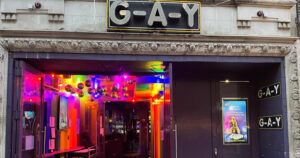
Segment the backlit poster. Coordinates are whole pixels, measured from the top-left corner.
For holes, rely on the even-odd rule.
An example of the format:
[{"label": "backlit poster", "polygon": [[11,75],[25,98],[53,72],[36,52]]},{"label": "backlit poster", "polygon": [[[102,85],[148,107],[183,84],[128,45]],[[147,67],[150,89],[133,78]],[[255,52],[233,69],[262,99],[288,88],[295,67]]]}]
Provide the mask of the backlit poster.
[{"label": "backlit poster", "polygon": [[67,127],[68,123],[68,98],[64,96],[60,96],[60,107],[59,111],[60,109],[59,114],[59,129],[67,129],[68,125]]},{"label": "backlit poster", "polygon": [[248,143],[248,131],[247,124],[248,126],[247,115],[247,99],[228,99],[224,98],[222,99],[223,105],[222,103],[223,115],[223,140],[224,144],[241,144]]},{"label": "backlit poster", "polygon": [[27,129],[32,130],[35,124],[35,115],[34,111],[24,111],[23,124],[23,129]]}]

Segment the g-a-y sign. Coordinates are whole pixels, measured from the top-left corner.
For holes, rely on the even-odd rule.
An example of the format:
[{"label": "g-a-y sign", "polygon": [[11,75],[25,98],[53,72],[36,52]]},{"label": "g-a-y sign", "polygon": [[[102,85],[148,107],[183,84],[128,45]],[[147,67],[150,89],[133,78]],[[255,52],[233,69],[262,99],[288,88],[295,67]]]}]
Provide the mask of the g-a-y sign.
[{"label": "g-a-y sign", "polygon": [[138,31],[147,32],[171,32],[194,33],[200,33],[200,8],[201,4],[198,2],[182,2],[178,1],[172,2],[133,1],[111,0],[107,0],[107,31],[131,31],[140,32]]},{"label": "g-a-y sign", "polygon": [[263,99],[272,97],[279,96],[280,94],[280,84],[279,82],[274,84],[273,84],[269,86],[264,87],[258,90],[258,99]]},{"label": "g-a-y sign", "polygon": [[259,121],[258,124],[259,128],[268,129],[282,129],[283,127],[283,123],[282,116],[280,115],[276,116],[263,116],[259,117]]}]

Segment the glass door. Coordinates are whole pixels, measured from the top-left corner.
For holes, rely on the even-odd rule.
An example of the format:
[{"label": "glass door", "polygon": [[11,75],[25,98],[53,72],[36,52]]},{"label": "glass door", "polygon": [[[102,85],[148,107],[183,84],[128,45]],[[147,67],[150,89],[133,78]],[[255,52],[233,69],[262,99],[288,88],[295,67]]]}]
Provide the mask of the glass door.
[{"label": "glass door", "polygon": [[41,89],[42,81],[42,73],[33,68],[22,61],[16,61],[15,66],[15,91],[16,105],[14,110],[15,122],[14,136],[18,139],[15,147],[17,152],[18,157],[22,158],[22,157],[26,158],[33,157],[40,157],[41,153],[41,142],[42,144],[41,135],[41,130],[42,112],[41,114],[42,106],[42,87]]},{"label": "glass door", "polygon": [[172,65],[173,64],[169,63],[165,73],[163,77],[164,79],[164,98],[163,96],[164,101],[162,117],[162,138],[161,138],[163,146],[162,147],[162,157],[165,158],[171,158],[171,138],[173,138],[172,121],[172,117],[171,90],[171,81],[172,69]]}]

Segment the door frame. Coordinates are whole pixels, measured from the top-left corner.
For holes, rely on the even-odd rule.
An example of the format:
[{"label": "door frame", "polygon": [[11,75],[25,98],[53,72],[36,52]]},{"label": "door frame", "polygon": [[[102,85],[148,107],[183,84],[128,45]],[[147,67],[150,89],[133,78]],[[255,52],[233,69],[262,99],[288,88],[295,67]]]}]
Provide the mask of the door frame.
[{"label": "door frame", "polygon": [[[177,62],[219,62],[246,63],[280,63],[281,67],[284,67],[284,61],[284,57],[244,57],[214,56],[168,56],[164,55],[160,56],[133,55],[116,55],[94,54],[86,54],[82,53],[78,54],[66,53],[39,53],[9,52],[8,63],[8,75],[7,98],[7,110],[6,133],[6,142],[5,146],[6,150],[5,154],[7,158],[11,157],[16,158],[18,157],[18,153],[15,151],[14,146],[19,143],[16,142],[12,132],[16,132],[13,127],[13,123],[16,118],[14,114],[16,105],[16,100],[14,87],[15,83],[14,76],[16,72],[14,63],[19,60],[26,59],[45,59],[68,59],[87,60],[85,61],[94,60],[110,60],[114,61],[118,60],[135,61],[163,61],[168,63]],[[172,96],[172,84],[170,81],[171,99],[171,108],[170,106],[172,131],[171,138],[171,158],[177,158],[176,150],[174,150],[176,140],[174,132],[176,132],[176,119],[173,115]],[[285,85],[282,89],[282,93],[286,93]],[[283,98],[283,102],[287,103],[287,98]],[[170,74],[170,78],[172,78],[172,71]],[[285,83],[285,79],[283,79],[282,83]],[[283,108],[287,108],[285,103]],[[282,70],[284,75],[284,68]]]},{"label": "door frame", "polygon": [[[23,129],[21,129],[22,118],[23,112],[22,114],[23,109],[21,103],[23,98],[23,94],[22,93],[24,89],[24,73],[26,70],[36,75],[43,75],[40,71],[21,60],[17,60],[13,63],[14,69],[13,81],[14,85],[12,86],[13,92],[13,104],[12,104],[14,109],[12,113],[13,117],[11,121],[13,125],[12,130],[12,134],[11,136],[12,140],[11,145],[12,143],[12,150],[14,154],[14,157],[20,157],[22,152],[22,143],[23,145],[22,137]],[[40,84],[40,106],[39,111],[40,109],[39,119],[38,123],[41,125],[43,121],[42,115],[43,109],[43,104],[42,106],[43,100],[43,80],[41,77]],[[37,132],[38,132],[39,142],[37,151],[40,158],[41,156],[42,142],[41,127],[40,127]],[[34,146],[35,148],[36,146],[36,139],[35,137]],[[18,143],[15,142],[18,141]]]}]

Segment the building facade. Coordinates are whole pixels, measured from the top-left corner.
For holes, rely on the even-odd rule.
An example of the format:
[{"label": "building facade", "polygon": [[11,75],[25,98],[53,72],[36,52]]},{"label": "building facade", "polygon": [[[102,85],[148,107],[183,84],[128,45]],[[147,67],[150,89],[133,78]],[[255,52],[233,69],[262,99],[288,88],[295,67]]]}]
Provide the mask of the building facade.
[{"label": "building facade", "polygon": [[[114,120],[113,107],[109,102],[129,102],[126,95],[129,95],[130,101],[138,103],[149,102],[149,114],[139,108],[136,116],[140,121],[136,128],[151,126],[151,132],[143,132],[139,129],[137,150],[144,151],[139,153],[139,157],[165,158],[204,157],[237,157],[296,158],[300,157],[300,126],[298,65],[300,46],[297,35],[296,16],[296,0],[222,0],[193,2],[170,1],[130,1],[126,2],[94,0],[48,0],[35,1],[1,0],[0,43],[0,117],[0,151],[0,157],[30,157],[55,156],[55,152],[62,155],[75,147],[84,146],[81,137],[83,129],[88,129],[97,157],[121,157],[117,151],[109,149],[110,138],[106,133],[113,132],[111,125],[116,120],[115,127],[122,119]],[[97,78],[104,84],[103,74],[117,80],[114,76],[123,73],[132,74],[136,85],[134,95],[126,94],[124,99],[111,88],[110,98],[99,99],[99,108],[95,115],[97,121],[87,128],[81,124],[90,124],[81,120],[91,119],[93,115],[78,113],[78,115],[68,113],[66,128],[61,127],[61,120],[56,108],[49,113],[46,109],[46,91],[50,89],[61,94],[58,84],[63,84],[65,92],[69,90],[64,81],[68,75],[75,78],[77,73],[91,80]],[[37,76],[36,83],[40,84],[37,102],[33,105],[31,98],[26,102],[26,77],[33,79],[32,75],[26,76],[27,72]],[[162,79],[163,87],[154,94],[154,87],[148,97],[138,87],[146,84],[146,77],[152,76]],[[37,122],[32,129],[27,129],[27,121],[33,120],[32,116]],[[181,8],[180,14],[172,14],[170,7]],[[147,85],[159,85],[157,79],[152,83],[147,78]],[[143,125],[141,120],[149,118],[150,123]],[[118,132],[125,133],[130,140],[130,130]],[[71,109],[67,107],[69,111],[82,108],[82,100],[79,107]],[[107,112],[101,112],[102,105],[106,105]],[[145,12],[141,12],[143,5],[148,4],[149,8],[145,7]],[[52,116],[56,125],[51,125],[50,121]],[[132,83],[126,82],[129,90]],[[50,96],[50,105],[55,105]],[[46,80],[52,74],[54,79]],[[226,111],[227,106],[233,106]],[[238,124],[236,130],[234,121]],[[52,136],[45,136],[50,132]],[[67,143],[62,144],[64,138]],[[159,95],[160,90],[164,93]],[[94,129],[96,133],[90,131]]]}]

